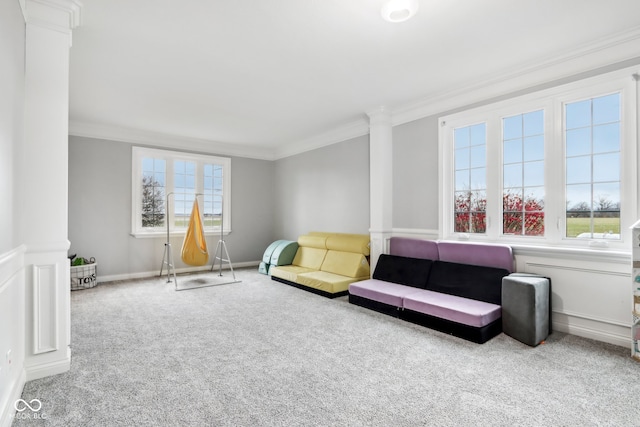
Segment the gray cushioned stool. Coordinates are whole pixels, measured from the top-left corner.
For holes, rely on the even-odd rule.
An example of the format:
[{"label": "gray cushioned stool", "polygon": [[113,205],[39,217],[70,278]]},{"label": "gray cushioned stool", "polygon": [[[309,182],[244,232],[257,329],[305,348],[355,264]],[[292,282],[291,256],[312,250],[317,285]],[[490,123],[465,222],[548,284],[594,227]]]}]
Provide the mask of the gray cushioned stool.
[{"label": "gray cushioned stool", "polygon": [[530,346],[536,346],[546,339],[551,332],[550,311],[550,279],[532,274],[514,273],[502,279],[502,320],[504,333]]}]

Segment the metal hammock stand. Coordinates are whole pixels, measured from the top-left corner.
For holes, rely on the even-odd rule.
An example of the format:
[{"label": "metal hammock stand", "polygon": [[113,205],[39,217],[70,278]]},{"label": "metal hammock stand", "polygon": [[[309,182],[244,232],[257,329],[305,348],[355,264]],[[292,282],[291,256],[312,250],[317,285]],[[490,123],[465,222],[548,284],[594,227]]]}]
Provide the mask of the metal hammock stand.
[{"label": "metal hammock stand", "polygon": [[[222,270],[223,262],[227,262],[233,278],[233,281],[216,281],[212,283],[202,279],[195,280],[199,283],[189,286],[179,287],[175,271],[171,246],[170,239],[169,221],[167,217],[167,239],[164,245],[165,248],[160,273],[161,277],[166,264],[167,268],[167,283],[171,283],[171,276],[173,276],[174,286],[174,291],[181,291],[242,282],[236,279],[224,238],[223,225],[223,208],[221,203],[220,224],[220,238],[217,245],[210,271],[213,271],[216,265],[216,261],[220,260],[219,267],[219,272],[218,277],[223,277]],[[169,196],[175,193],[167,193],[166,202],[166,212],[169,212]],[[201,196],[204,194],[198,193],[194,196]]]},{"label": "metal hammock stand", "polygon": [[[167,265],[167,283],[171,283],[171,276],[172,274],[177,289],[177,281],[173,259],[170,238],[169,219],[167,214],[165,217],[167,227],[166,236],[166,241],[164,245],[164,251],[163,258],[159,275],[161,278],[163,269]],[[169,196],[175,193],[172,192],[167,194],[166,199],[165,212],[169,213]]]}]

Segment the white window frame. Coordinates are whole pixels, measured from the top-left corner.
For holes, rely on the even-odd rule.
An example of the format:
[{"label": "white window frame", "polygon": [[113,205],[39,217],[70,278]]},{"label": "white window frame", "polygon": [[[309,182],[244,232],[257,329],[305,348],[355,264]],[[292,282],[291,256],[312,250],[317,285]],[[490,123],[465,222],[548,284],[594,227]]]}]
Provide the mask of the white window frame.
[{"label": "white window frame", "polygon": [[[223,166],[223,203],[222,207],[223,221],[223,233],[228,235],[231,231],[231,158],[222,157],[143,147],[132,146],[132,202],[131,235],[135,237],[153,237],[166,236],[167,230],[166,224],[162,227],[142,227],[142,159],[146,157],[166,160],[166,180],[165,187],[167,195],[174,191],[174,179],[173,162],[177,160],[192,162],[196,164],[196,193],[203,193],[204,183],[204,164],[217,164]],[[170,208],[165,219],[170,225],[170,235],[184,235],[187,228],[171,226],[173,222],[173,213]],[[205,235],[213,235],[221,233],[219,227],[205,229]],[[173,207],[173,200],[170,195],[169,202]],[[202,198],[199,198],[202,213]]]},{"label": "white window frame", "polygon": [[[483,241],[529,246],[582,248],[600,249],[611,248],[628,251],[630,235],[629,228],[637,218],[638,209],[637,184],[638,174],[637,126],[639,112],[637,107],[638,89],[633,74],[638,72],[637,68],[622,70],[463,111],[439,118],[439,179],[441,183],[439,193],[440,214],[439,223],[439,239]],[[621,97],[621,137],[620,240],[566,238],[565,233],[566,208],[565,203],[566,180],[565,175],[564,104],[607,94],[620,91]],[[502,117],[544,109],[545,214],[545,236],[502,235]],[[487,128],[487,231],[483,234],[454,232],[453,197],[454,152],[453,129],[486,121]]]}]

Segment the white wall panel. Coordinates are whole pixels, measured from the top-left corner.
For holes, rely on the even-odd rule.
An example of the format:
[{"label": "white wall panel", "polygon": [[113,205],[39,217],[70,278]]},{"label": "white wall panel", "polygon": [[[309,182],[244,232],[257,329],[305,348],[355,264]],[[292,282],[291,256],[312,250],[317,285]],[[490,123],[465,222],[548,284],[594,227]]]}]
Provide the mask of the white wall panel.
[{"label": "white wall panel", "polygon": [[33,283],[33,326],[33,354],[40,354],[58,350],[58,318],[60,310],[58,308],[58,288],[62,286],[58,282],[58,270],[55,264],[47,265],[32,265]]},{"label": "white wall panel", "polygon": [[539,274],[550,278],[552,283],[552,319],[553,329],[622,346],[630,346],[631,306],[630,277],[630,268],[623,257],[617,262],[598,260],[597,253],[585,260],[576,260],[571,257],[551,256],[519,256],[516,250],[516,262],[518,271]]},{"label": "white wall panel", "polygon": [[7,253],[0,254],[0,426],[10,425],[13,412],[13,403],[20,397],[26,378],[24,369],[25,351],[25,297],[24,286],[25,282],[23,265],[24,259],[24,247],[19,247]]},{"label": "white wall panel", "polygon": [[19,148],[23,141],[24,132],[25,64],[25,23],[21,5],[18,1],[0,1],[0,102],[0,201],[0,281],[0,427],[11,425],[14,410],[13,403],[20,397],[26,378],[24,367],[25,355],[25,301],[24,246],[19,246],[17,235],[17,226],[20,210],[16,202],[19,189],[18,171],[16,166]]}]

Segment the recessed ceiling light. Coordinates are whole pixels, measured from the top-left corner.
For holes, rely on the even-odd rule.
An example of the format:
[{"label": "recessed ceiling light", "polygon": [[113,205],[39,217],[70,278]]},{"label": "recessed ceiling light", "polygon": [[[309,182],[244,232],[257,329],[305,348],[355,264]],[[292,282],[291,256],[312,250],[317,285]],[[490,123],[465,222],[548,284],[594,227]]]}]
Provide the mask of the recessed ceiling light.
[{"label": "recessed ceiling light", "polygon": [[383,6],[381,10],[382,16],[386,21],[396,23],[405,21],[414,16],[418,9],[419,5],[418,0],[388,0]]}]

